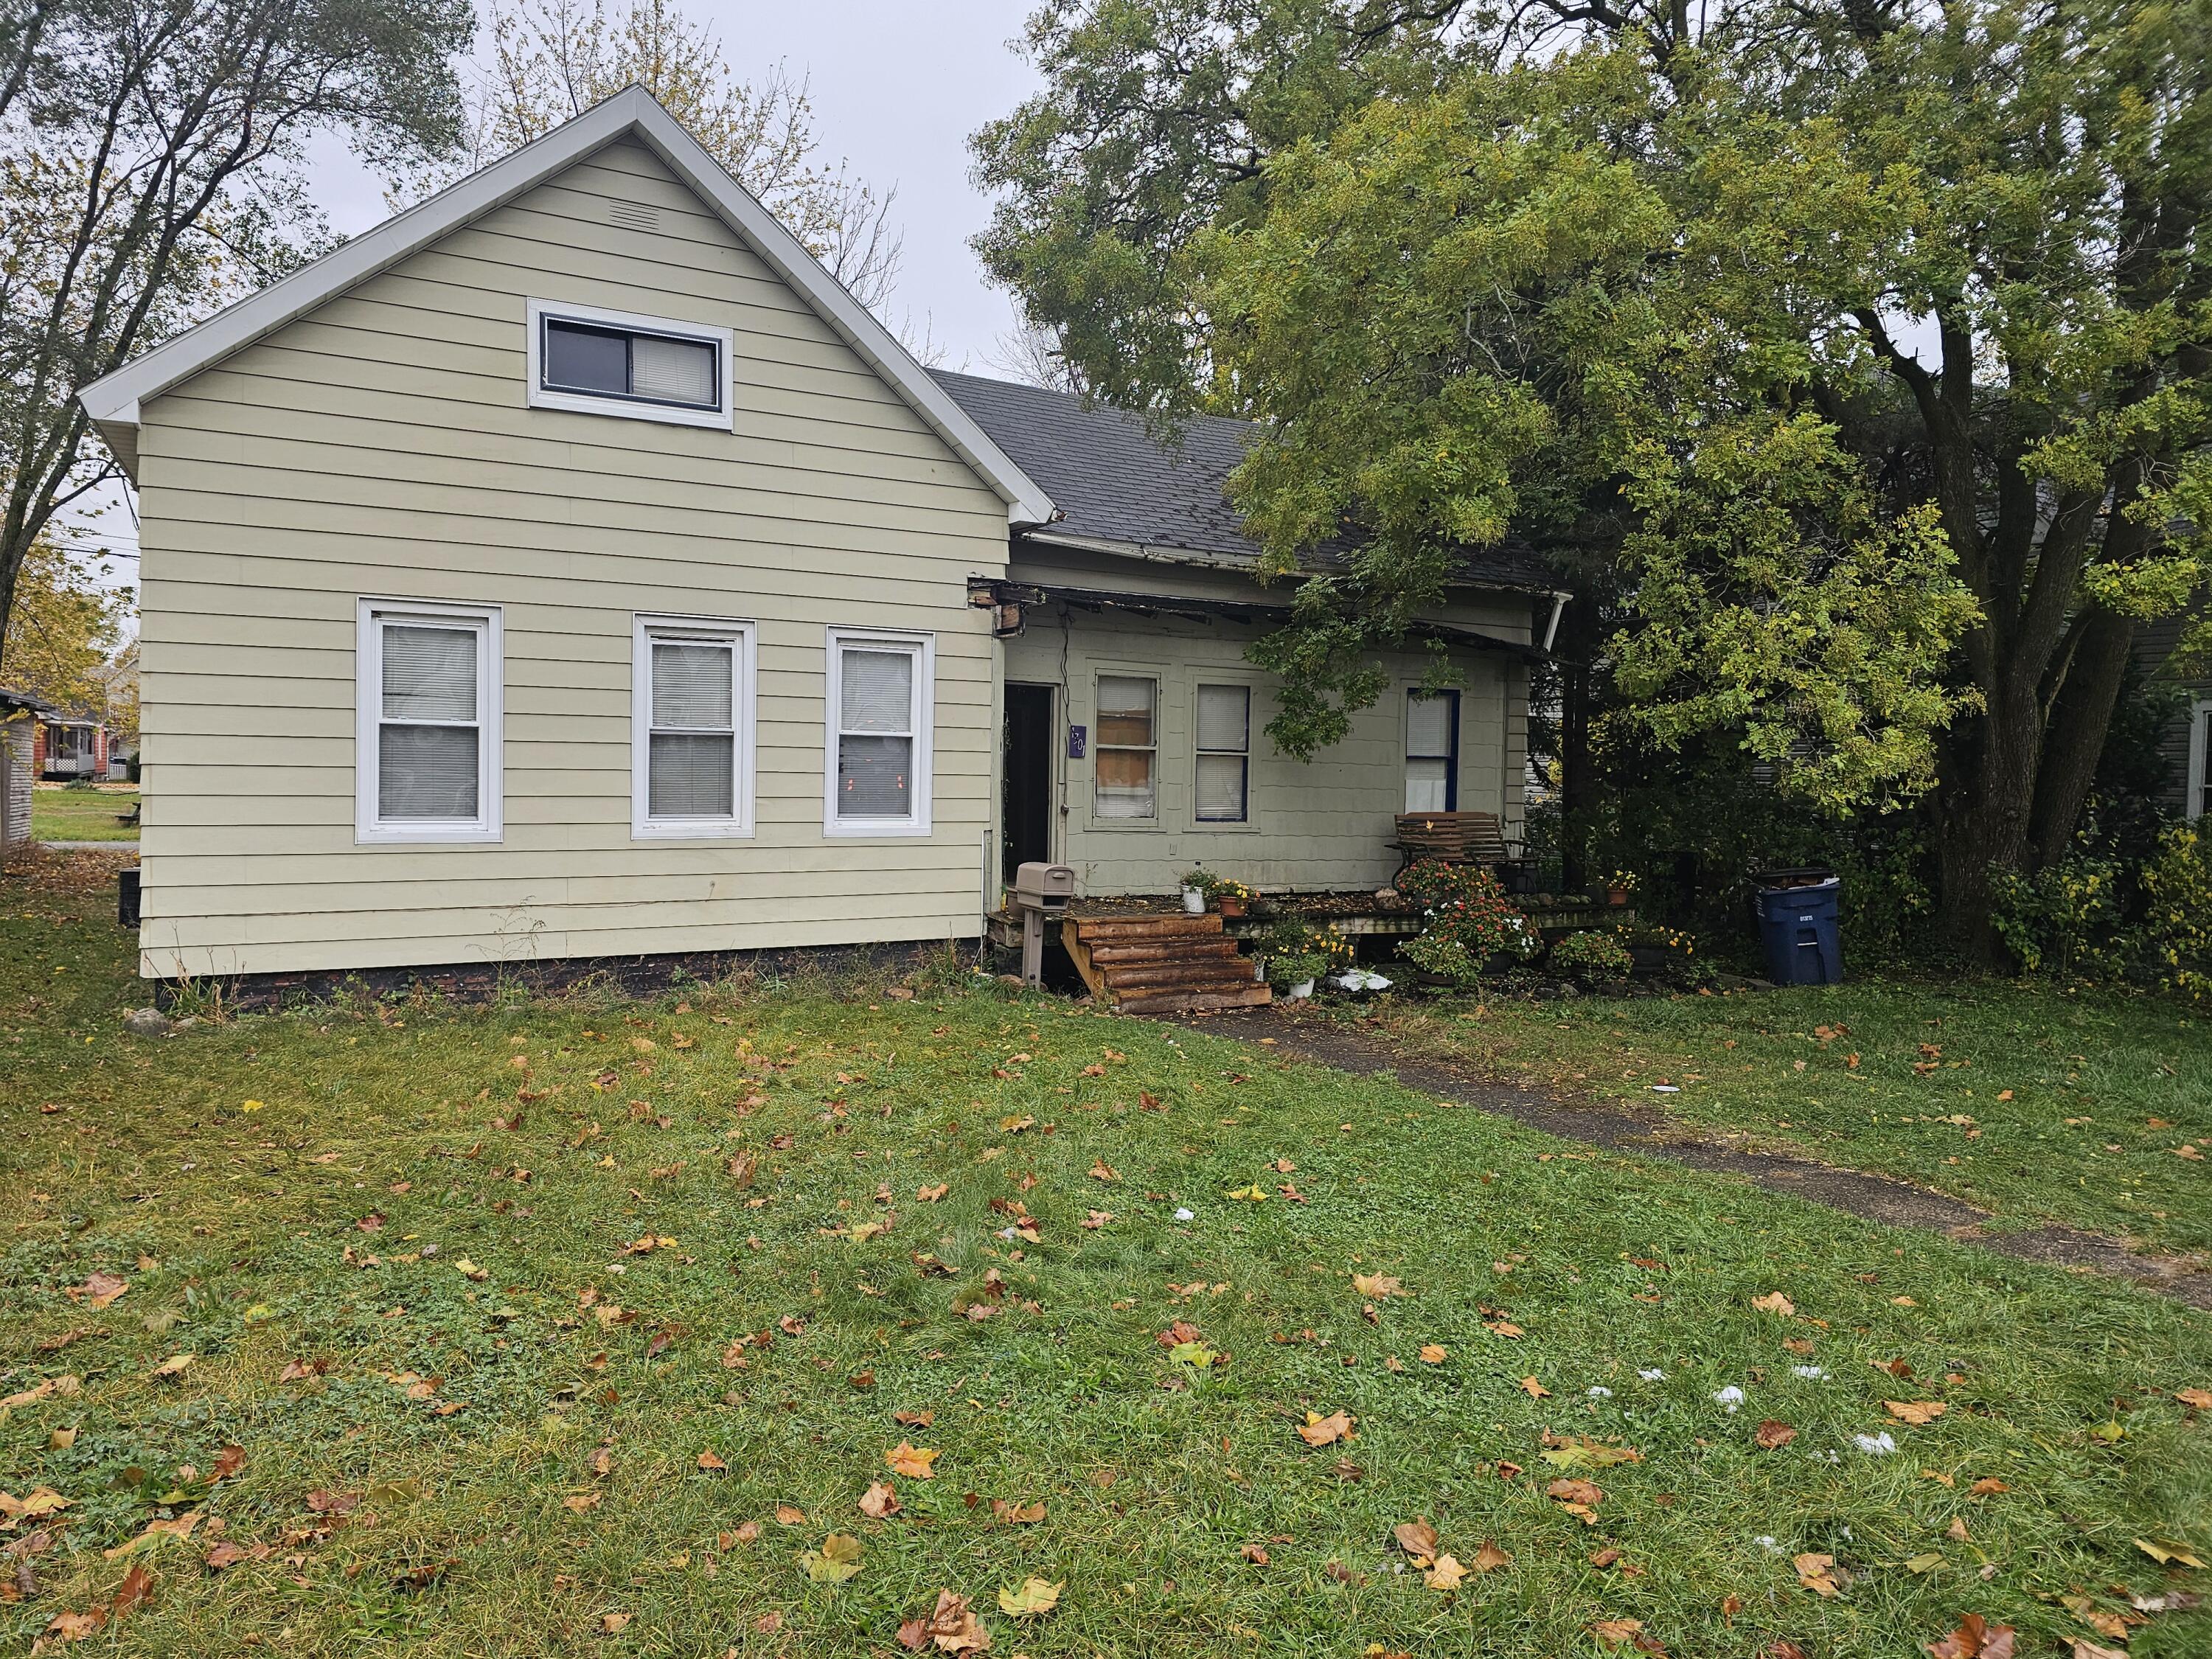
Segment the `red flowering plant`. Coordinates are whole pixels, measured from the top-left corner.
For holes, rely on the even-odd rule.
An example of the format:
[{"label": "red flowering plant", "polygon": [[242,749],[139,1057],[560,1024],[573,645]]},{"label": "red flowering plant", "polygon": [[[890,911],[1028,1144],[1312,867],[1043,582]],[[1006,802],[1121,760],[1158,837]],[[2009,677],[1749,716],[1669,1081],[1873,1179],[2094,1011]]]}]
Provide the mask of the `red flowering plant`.
[{"label": "red flowering plant", "polygon": [[1540,932],[1506,896],[1493,870],[1478,865],[1447,865],[1437,860],[1423,860],[1400,878],[1399,890],[1425,905],[1425,928],[1418,938],[1401,947],[1401,953],[1424,970],[1462,985],[1476,982],[1495,957],[1504,954],[1522,963],[1534,959],[1544,949]]}]

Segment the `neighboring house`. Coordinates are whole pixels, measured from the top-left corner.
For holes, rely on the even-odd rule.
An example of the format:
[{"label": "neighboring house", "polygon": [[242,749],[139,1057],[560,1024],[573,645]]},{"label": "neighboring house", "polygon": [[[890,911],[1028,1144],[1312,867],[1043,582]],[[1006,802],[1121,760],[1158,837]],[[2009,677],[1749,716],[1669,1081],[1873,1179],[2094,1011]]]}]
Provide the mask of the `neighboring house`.
[{"label": "neighboring house", "polygon": [[0,687],[0,855],[10,852],[30,840],[32,787],[36,771],[36,732],[40,715],[50,712],[42,702],[26,694]]},{"label": "neighboring house", "polygon": [[1273,756],[1262,734],[1273,693],[1241,653],[1287,595],[1261,589],[1219,489],[1239,429],[1199,422],[1178,458],[1125,418],[1034,390],[927,372],[650,98],[635,88],[88,387],[83,402],[141,490],[142,974],[252,974],[975,938],[1009,852],[1073,862],[1092,892],[1164,892],[1194,862],[1258,883],[1315,888],[1377,884],[1393,872],[1392,812],[1462,805],[1517,817],[1528,643],[1553,608],[1548,583],[1524,560],[1474,571],[1437,627],[1467,678],[1455,695],[1419,700],[1417,653],[1349,740],[1305,767]]},{"label": "neighboring house", "polygon": [[2180,709],[2161,734],[2161,745],[2170,766],[2169,805],[2186,817],[2197,817],[2212,811],[2212,665],[2183,665],[2171,659],[2184,629],[2202,617],[2199,611],[2160,620],[2141,629],[2136,646],[2138,659],[2154,681],[2179,684],[2182,693]]},{"label": "neighboring house", "polygon": [[40,777],[48,781],[106,781],[109,775],[109,734],[97,720],[50,708],[38,720],[33,763]]}]

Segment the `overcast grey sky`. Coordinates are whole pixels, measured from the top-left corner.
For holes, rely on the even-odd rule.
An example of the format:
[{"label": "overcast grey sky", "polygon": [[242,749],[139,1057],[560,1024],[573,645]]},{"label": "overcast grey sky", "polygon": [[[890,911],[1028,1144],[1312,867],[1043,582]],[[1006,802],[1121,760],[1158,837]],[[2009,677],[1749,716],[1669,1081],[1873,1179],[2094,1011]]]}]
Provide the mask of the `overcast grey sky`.
[{"label": "overcast grey sky", "polygon": [[[685,13],[714,27],[733,71],[750,81],[781,62],[793,76],[809,81],[823,156],[847,160],[858,177],[898,191],[892,216],[903,230],[905,257],[890,322],[927,318],[952,367],[966,358],[978,366],[1014,321],[1007,296],[986,286],[966,241],[986,222],[988,202],[969,185],[967,137],[986,120],[1006,112],[1038,82],[1007,43],[1017,36],[1034,0],[811,0],[775,7],[750,0],[679,0]],[[319,154],[314,187],[337,231],[356,235],[386,217],[379,183],[333,143]]]},{"label": "overcast grey sky", "polygon": [[[687,13],[713,26],[733,71],[751,80],[781,61],[793,77],[808,80],[823,159],[845,159],[860,178],[898,192],[892,216],[903,233],[904,260],[889,321],[896,330],[909,319],[916,336],[924,319],[947,365],[993,372],[986,361],[1016,317],[1006,295],[986,285],[967,242],[988,218],[988,201],[969,184],[967,136],[985,121],[1006,112],[1038,84],[1036,76],[1006,43],[1017,37],[1034,0],[803,0],[775,6],[749,0],[679,0]],[[312,160],[311,186],[337,232],[356,236],[386,217],[380,182],[336,142],[319,146]],[[61,533],[76,550],[112,549],[112,580],[135,587],[137,539],[120,497],[107,497],[95,520],[69,514]]]}]

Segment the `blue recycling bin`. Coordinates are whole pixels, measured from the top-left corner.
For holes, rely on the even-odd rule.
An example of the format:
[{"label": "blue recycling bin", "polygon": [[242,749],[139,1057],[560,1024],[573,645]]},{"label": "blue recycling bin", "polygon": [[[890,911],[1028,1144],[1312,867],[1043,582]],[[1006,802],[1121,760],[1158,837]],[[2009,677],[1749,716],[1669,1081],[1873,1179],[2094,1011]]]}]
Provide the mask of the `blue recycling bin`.
[{"label": "blue recycling bin", "polygon": [[1838,907],[1840,880],[1832,871],[1786,869],[1753,877],[1761,936],[1769,978],[1778,985],[1832,984],[1843,978]]}]

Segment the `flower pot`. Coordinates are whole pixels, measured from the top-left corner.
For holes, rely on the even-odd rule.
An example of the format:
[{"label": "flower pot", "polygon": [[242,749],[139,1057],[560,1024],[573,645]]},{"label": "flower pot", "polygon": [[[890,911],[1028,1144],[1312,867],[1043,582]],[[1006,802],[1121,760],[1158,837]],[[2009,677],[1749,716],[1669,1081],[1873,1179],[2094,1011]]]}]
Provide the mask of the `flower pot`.
[{"label": "flower pot", "polygon": [[1607,890],[1607,899],[1608,904],[1613,906],[1624,906],[1627,903],[1629,896],[1627,889],[1621,887],[1614,887]]},{"label": "flower pot", "polygon": [[1314,992],[1316,981],[1310,978],[1287,987],[1285,992],[1288,998],[1294,1000],[1310,999]]},{"label": "flower pot", "polygon": [[1224,896],[1217,900],[1219,915],[1225,920],[1242,919],[1246,914],[1248,901],[1244,898]]},{"label": "flower pot", "polygon": [[1206,895],[1202,890],[1195,887],[1184,887],[1181,895],[1184,914],[1194,915],[1205,914],[1206,907]]}]

